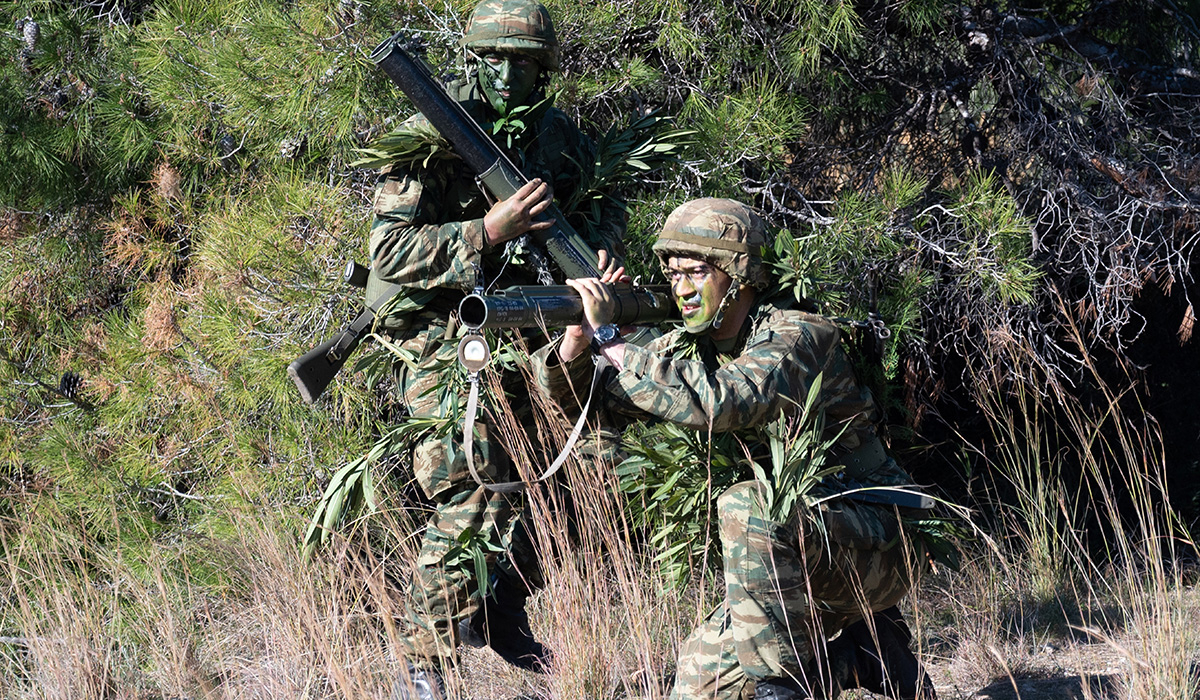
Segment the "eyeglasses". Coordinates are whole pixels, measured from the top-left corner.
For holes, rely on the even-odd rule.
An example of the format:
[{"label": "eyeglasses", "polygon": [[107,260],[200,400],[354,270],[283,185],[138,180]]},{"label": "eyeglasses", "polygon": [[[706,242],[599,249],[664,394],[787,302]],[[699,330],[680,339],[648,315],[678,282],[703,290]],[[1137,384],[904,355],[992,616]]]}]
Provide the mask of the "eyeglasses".
[{"label": "eyeglasses", "polygon": [[664,268],[664,273],[668,279],[672,287],[676,285],[685,277],[689,279],[693,286],[699,287],[710,277],[713,271],[712,267],[708,265],[700,265],[684,270],[672,268]]}]

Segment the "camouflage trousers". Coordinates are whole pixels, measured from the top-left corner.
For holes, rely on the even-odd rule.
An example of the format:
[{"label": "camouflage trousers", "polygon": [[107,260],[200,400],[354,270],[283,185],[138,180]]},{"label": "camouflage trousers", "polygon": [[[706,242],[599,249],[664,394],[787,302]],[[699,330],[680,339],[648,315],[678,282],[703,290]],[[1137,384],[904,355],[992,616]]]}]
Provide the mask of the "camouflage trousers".
[{"label": "camouflage trousers", "polygon": [[[471,616],[479,608],[479,585],[472,550],[482,552],[489,578],[502,577],[515,591],[541,587],[541,574],[531,537],[521,517],[522,495],[492,492],[480,486],[470,474],[463,446],[461,422],[443,436],[429,435],[415,444],[410,455],[415,479],[435,508],[422,537],[421,548],[412,573],[407,604],[408,630],[405,641],[413,658],[448,661],[456,655],[458,622]],[[440,418],[449,406],[439,398],[439,384],[444,372],[455,371],[444,363],[453,361],[453,345],[439,342],[446,329],[434,326],[398,340],[400,347],[423,360],[415,367],[402,365],[397,374],[397,384],[410,414],[416,418]],[[508,481],[518,478],[511,461],[494,436],[495,432],[482,410],[476,420],[475,467],[485,483]],[[518,421],[530,410],[529,405],[515,402],[512,407]]]},{"label": "camouflage trousers", "polygon": [[758,482],[743,482],[730,488],[717,499],[724,566],[726,600],[683,642],[677,666],[676,680],[671,699],[730,699],[753,696],[754,681],[788,676],[806,684],[805,667],[815,654],[815,646],[871,611],[884,609],[896,604],[911,587],[913,564],[911,551],[903,544],[897,519],[886,507],[858,504],[840,498],[794,516],[786,523],[766,519]]}]

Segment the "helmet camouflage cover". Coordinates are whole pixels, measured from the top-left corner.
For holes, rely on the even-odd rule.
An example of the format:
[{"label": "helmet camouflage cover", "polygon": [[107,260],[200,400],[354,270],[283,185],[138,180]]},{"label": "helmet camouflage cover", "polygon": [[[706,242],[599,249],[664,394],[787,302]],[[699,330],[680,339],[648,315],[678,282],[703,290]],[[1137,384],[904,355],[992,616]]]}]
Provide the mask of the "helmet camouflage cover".
[{"label": "helmet camouflage cover", "polygon": [[509,50],[532,56],[545,70],[556,71],[559,67],[559,45],[549,11],[541,4],[532,0],[483,0],[475,9],[468,21],[465,33],[459,43],[460,48],[491,50]]},{"label": "helmet camouflage cover", "polygon": [[664,264],[669,257],[678,256],[708,260],[741,284],[762,290],[769,284],[769,276],[762,259],[763,249],[768,243],[764,220],[748,205],[729,199],[704,198],[688,202],[676,208],[669,216],[652,249]]}]

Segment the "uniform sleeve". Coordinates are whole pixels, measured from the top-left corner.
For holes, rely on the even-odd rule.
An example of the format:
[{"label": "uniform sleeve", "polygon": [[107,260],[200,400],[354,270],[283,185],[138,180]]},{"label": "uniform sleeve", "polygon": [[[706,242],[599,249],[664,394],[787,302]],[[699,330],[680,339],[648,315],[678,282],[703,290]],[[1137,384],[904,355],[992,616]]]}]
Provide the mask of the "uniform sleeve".
[{"label": "uniform sleeve", "polygon": [[624,369],[608,385],[610,410],[624,414],[643,413],[692,429],[726,432],[759,426],[777,418],[785,408],[803,400],[816,377],[825,367],[817,358],[832,357],[832,348],[817,347],[815,337],[803,326],[785,333],[769,330],[757,334],[741,355],[715,370],[709,369],[702,361],[677,358],[650,349],[626,346]]},{"label": "uniform sleeve", "polygon": [[[588,396],[595,366],[590,353],[582,353],[570,362],[563,363],[558,354],[558,349],[561,342],[561,337],[536,351],[531,357],[532,373],[534,384],[543,395],[559,406],[567,417],[573,421],[577,418]],[[604,399],[598,396],[595,400],[600,401]]]},{"label": "uniform sleeve", "polygon": [[422,289],[440,287],[470,289],[475,281],[473,265],[479,265],[485,246],[483,220],[445,221],[444,201],[449,187],[447,168],[431,167],[416,171],[405,166],[394,166],[383,171],[375,191],[369,246],[371,264],[381,279]]}]

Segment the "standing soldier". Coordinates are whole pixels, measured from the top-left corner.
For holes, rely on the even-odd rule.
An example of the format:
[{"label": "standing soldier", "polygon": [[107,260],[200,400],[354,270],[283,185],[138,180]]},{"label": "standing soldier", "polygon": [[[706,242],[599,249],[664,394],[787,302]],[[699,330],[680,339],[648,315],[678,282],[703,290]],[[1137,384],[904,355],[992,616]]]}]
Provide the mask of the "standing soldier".
[{"label": "standing soldier", "polygon": [[540,389],[569,413],[579,411],[573,389],[590,386],[594,353],[605,356],[612,366],[601,378],[601,420],[614,427],[637,420],[659,420],[714,434],[736,432],[751,454],[764,454],[763,429],[782,414],[792,414],[821,377],[817,406],[825,412],[830,464],[842,465],[844,473],[815,487],[826,499],[819,506],[802,503],[779,520],[767,512],[761,482],[740,482],[722,493],[717,503],[726,593],[725,602],[690,636],[681,649],[672,699],[807,698],[814,691],[834,697],[844,688],[859,687],[901,698],[934,698],[932,687],[920,683],[922,672],[895,604],[911,589],[911,575],[924,559],[905,544],[895,506],[863,503],[837,496],[851,481],[871,487],[912,487],[912,480],[885,451],[875,431],[880,411],[868,389],[858,382],[841,344],[839,328],[824,317],[798,310],[790,292],[775,295],[760,253],[768,243],[763,220],[746,205],[727,199],[700,199],[680,206],[670,215],[653,248],[664,265],[684,326],[641,348],[625,343],[611,324],[613,305],[607,285],[620,271],[597,278],[568,281],[583,296],[586,320],[534,355],[535,376]]},{"label": "standing soldier", "polygon": [[[550,280],[555,273],[547,259],[531,246],[527,234],[552,225],[537,218],[557,196],[563,202],[582,186],[581,168],[594,162],[594,145],[563,112],[549,105],[544,89],[552,72],[559,69],[559,46],[548,10],[534,0],[485,0],[474,9],[461,42],[467,76],[449,83],[446,90],[483,126],[531,181],[507,200],[490,203],[460,160],[431,158],[398,162],[383,169],[375,193],[369,246],[372,269],[367,298],[377,295],[380,281],[400,284],[409,290],[401,307],[407,311],[386,318],[381,325],[399,347],[416,360],[398,365],[397,382],[402,401],[412,418],[447,423],[457,416],[457,396],[445,385],[452,368],[457,330],[452,315],[462,297],[478,285],[491,289]],[[409,678],[396,686],[397,698],[441,698],[443,669],[455,659],[457,643],[487,644],[509,662],[534,671],[546,660],[544,647],[533,639],[525,611],[530,582],[537,584],[539,575],[526,532],[515,515],[517,497],[484,489],[471,477],[464,454],[461,428],[426,432],[411,451],[415,478],[437,508],[427,527],[411,581],[408,608]],[[519,478],[485,421],[478,425],[476,462],[483,480],[506,481]],[[625,218],[622,204],[608,197],[590,245],[619,254]],[[508,551],[498,560],[489,553],[489,592],[482,600],[470,556],[461,556],[463,539],[505,545]],[[418,113],[402,127],[415,135],[430,133],[429,122]],[[518,416],[531,410],[527,402],[513,401]]]}]

